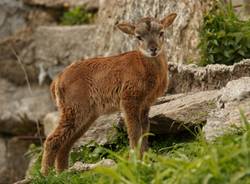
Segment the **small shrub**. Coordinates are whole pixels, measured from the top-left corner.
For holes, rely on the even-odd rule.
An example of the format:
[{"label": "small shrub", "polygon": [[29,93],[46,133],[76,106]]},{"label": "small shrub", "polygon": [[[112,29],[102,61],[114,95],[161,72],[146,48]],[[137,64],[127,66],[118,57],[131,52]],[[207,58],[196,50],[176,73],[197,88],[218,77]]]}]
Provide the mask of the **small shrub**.
[{"label": "small shrub", "polygon": [[122,127],[121,127],[114,125],[113,128],[114,130],[112,131],[116,133],[113,135],[111,134],[109,138],[108,136],[108,144],[104,145],[104,147],[115,152],[117,152],[119,151],[127,148],[129,144],[128,140],[128,136],[126,130]]},{"label": "small shrub", "polygon": [[200,44],[201,52],[202,56],[201,65],[214,64],[216,63],[230,65],[239,61],[246,58],[250,58],[250,20],[246,21],[239,20],[233,9],[232,2],[227,3],[224,1],[220,0],[216,2],[214,7],[204,18],[204,22],[203,27],[201,33],[201,40]]},{"label": "small shrub", "polygon": [[87,163],[94,163],[106,158],[115,159],[116,159],[111,152],[121,153],[121,154],[126,152],[129,148],[128,147],[128,140],[126,131],[122,128],[116,126],[112,127],[115,129],[116,133],[115,135],[107,144],[103,145],[99,145],[95,142],[91,142],[85,145],[75,149],[74,150],[71,154],[70,159],[71,164],[75,163],[77,161],[81,161]]},{"label": "small shrub", "polygon": [[76,161],[81,161],[85,163],[94,163],[99,161],[104,158],[107,158],[108,154],[107,150],[102,146],[99,145],[95,143],[85,145],[78,148],[75,148],[71,153],[70,158],[70,162],[72,166]]},{"label": "small shrub", "polygon": [[61,19],[61,24],[64,25],[75,25],[88,24],[94,21],[95,14],[87,12],[85,8],[80,7],[76,7],[64,13]]}]

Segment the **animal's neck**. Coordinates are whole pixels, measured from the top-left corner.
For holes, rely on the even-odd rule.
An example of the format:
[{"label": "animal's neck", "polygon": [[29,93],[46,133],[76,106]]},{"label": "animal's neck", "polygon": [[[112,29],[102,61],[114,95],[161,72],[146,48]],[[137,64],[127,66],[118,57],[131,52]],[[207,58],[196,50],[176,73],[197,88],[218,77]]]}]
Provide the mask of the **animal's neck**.
[{"label": "animal's neck", "polygon": [[154,67],[156,69],[161,69],[159,70],[164,69],[162,70],[167,69],[167,63],[164,51],[162,51],[157,55],[159,56],[153,57],[148,57],[144,56],[141,52],[140,54],[140,57],[143,58],[144,62],[145,62],[152,67]]},{"label": "animal's neck", "polygon": [[164,51],[162,51],[155,57],[148,58],[148,60],[153,62],[156,63],[162,64],[164,62],[165,63],[166,62],[165,55]]}]

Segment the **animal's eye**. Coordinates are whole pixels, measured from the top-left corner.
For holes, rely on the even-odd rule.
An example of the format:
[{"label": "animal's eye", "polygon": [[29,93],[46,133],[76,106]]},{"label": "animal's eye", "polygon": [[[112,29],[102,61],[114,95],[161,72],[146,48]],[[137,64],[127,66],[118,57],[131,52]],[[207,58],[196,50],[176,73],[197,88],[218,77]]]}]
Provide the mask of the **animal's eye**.
[{"label": "animal's eye", "polygon": [[142,41],[142,37],[140,36],[136,36],[137,39],[141,41]]},{"label": "animal's eye", "polygon": [[159,33],[161,34],[158,36],[163,37],[164,36],[164,32],[163,31]]}]

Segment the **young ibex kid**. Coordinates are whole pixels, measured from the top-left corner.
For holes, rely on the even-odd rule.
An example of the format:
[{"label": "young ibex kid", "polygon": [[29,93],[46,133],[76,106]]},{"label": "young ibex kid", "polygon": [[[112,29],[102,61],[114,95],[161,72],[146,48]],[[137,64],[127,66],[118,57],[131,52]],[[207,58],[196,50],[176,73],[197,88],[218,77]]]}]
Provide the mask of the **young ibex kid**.
[{"label": "young ibex kid", "polygon": [[[176,14],[173,13],[159,21],[149,17],[141,19],[137,24],[123,23],[118,24],[117,27],[125,33],[136,37],[138,41],[138,50],[125,53],[115,56],[89,59],[71,64],[51,83],[51,92],[60,112],[60,118],[58,126],[48,137],[45,141],[41,172],[45,175],[48,173],[48,169],[55,164],[57,172],[61,172],[68,167],[68,159],[70,150],[72,146],[88,129],[93,122],[101,115],[120,110],[125,114],[125,118],[130,146],[133,150],[137,145],[138,141],[141,136],[149,131],[149,126],[148,115],[150,107],[159,96],[163,95],[167,85],[167,64],[164,52],[164,30],[176,19]],[[147,137],[143,137],[141,148],[141,155],[147,148]]]}]

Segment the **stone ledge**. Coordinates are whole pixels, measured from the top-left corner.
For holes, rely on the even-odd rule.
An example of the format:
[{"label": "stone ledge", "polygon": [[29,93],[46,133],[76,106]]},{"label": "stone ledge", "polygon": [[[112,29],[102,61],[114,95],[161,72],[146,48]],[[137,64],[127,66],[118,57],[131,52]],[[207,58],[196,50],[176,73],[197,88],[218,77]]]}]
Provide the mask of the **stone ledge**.
[{"label": "stone ledge", "polygon": [[42,6],[48,8],[54,8],[59,9],[73,7],[80,6],[84,6],[88,9],[91,10],[95,9],[96,11],[99,7],[99,0],[23,0],[24,3],[31,6]]},{"label": "stone ledge", "polygon": [[250,77],[250,59],[247,59],[240,62],[230,66],[216,64],[212,65],[209,65],[205,67],[200,67],[193,64],[189,65],[185,65],[173,63],[169,63],[169,76],[170,82],[168,90],[169,93],[178,93],[195,92],[200,91],[220,89],[226,85],[229,81],[241,78],[242,77]]}]

